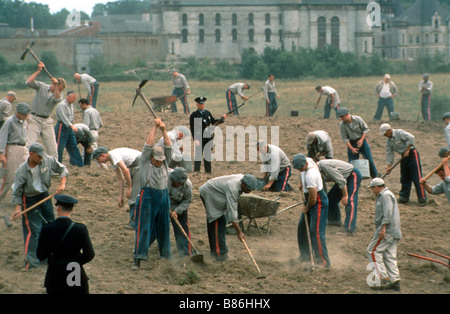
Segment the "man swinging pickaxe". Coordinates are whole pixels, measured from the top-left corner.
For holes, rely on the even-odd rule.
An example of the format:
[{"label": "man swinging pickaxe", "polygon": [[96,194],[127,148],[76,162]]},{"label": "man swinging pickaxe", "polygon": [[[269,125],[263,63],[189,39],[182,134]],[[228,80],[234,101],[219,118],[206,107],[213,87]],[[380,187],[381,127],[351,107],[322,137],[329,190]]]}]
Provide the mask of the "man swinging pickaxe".
[{"label": "man swinging pickaxe", "polygon": [[141,90],[141,88],[149,81],[147,80],[143,80],[136,89],[136,94],[133,100],[132,106],[134,106],[134,104],[138,96],[140,96],[150,111],[156,120],[156,118],[158,118],[155,112],[145,97]]},{"label": "man swinging pickaxe", "polygon": [[[30,53],[37,62],[38,64],[42,62],[40,60],[31,48],[34,46],[35,42],[33,41],[32,41],[29,46],[30,47],[27,47],[25,51],[22,55],[20,59],[23,60],[24,60],[27,54]],[[44,66],[43,69],[50,78],[51,80],[53,77]]]}]

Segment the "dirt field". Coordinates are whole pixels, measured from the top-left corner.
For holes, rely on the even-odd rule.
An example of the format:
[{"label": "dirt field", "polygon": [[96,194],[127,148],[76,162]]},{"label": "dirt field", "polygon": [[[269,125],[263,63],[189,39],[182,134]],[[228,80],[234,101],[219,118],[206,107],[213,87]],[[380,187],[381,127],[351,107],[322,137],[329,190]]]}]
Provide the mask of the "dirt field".
[{"label": "dirt field", "polygon": [[[198,189],[209,177],[250,172],[260,177],[259,163],[247,161],[213,162],[213,176],[208,176],[203,173],[189,175],[194,187],[194,199],[189,209],[191,236],[197,248],[205,257],[204,265],[193,263],[190,258],[178,259],[172,233],[172,261],[160,259],[156,242],[151,246],[149,260],[142,263],[139,272],[132,271],[134,240],[134,231],[127,228],[128,214],[125,209],[117,207],[117,185],[114,171],[101,169],[94,165],[90,168],[79,168],[68,166],[70,174],[65,192],[79,199],[80,204],[75,209],[73,220],[87,224],[97,257],[85,267],[90,278],[90,293],[97,294],[263,294],[391,294],[394,292],[377,292],[370,289],[366,281],[371,272],[367,267],[369,261],[365,250],[373,232],[374,197],[367,186],[370,180],[364,180],[360,189],[357,231],[352,237],[341,234],[338,226],[328,226],[326,235],[331,264],[331,269],[320,268],[313,272],[309,271],[309,264],[298,262],[297,226],[300,215],[300,207],[293,208],[271,219],[271,233],[260,235],[254,227],[246,231],[246,241],[266,279],[257,279],[258,272],[244,246],[235,235],[227,235],[230,259],[224,262],[217,262],[209,256],[205,212],[198,195]],[[402,294],[448,294],[450,290],[450,273],[445,266],[409,257],[408,252],[434,257],[424,250],[431,249],[450,256],[449,236],[450,206],[444,195],[430,196],[427,207],[419,207],[413,187],[410,205],[399,204],[403,237],[398,247],[398,261],[402,282]],[[23,260],[23,240],[21,223],[17,220],[9,230],[1,223],[0,270],[0,294],[45,294],[43,283],[46,267],[25,271]],[[257,126],[280,126],[280,146],[290,158],[296,153],[305,151],[305,138],[308,131],[323,129],[332,136],[336,159],[347,160],[345,147],[339,137],[338,120],[309,119],[298,117],[234,117],[228,118],[222,129],[226,133],[226,125]],[[101,113],[105,126],[100,133],[100,145],[110,148],[127,147],[141,150],[152,124],[151,113]],[[400,121],[392,124],[396,128],[403,128],[416,136],[416,145],[422,160],[423,173],[427,174],[440,162],[436,152],[445,142],[442,122],[421,123]],[[380,136],[378,130],[380,123],[370,123],[369,140],[377,167],[382,174],[385,170],[384,137]],[[296,170],[289,181],[295,191],[279,193],[257,191],[253,193],[271,199],[280,196],[280,209],[299,202],[302,197],[296,187],[299,181],[299,174]],[[166,113],[161,115],[169,128],[179,125],[187,125],[187,117],[181,113],[175,114]],[[389,188],[397,195],[400,187],[398,166],[385,180]],[[434,175],[429,181],[433,185],[440,180]],[[258,224],[263,225],[268,219],[260,217]],[[80,121],[79,112],[75,121]],[[69,164],[65,154],[65,165]]]}]

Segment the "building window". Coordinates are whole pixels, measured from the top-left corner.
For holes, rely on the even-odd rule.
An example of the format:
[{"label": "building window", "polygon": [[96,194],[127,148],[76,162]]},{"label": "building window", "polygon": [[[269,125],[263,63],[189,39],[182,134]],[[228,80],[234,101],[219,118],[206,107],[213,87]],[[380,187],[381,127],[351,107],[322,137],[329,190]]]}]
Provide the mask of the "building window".
[{"label": "building window", "polygon": [[254,17],[253,13],[249,13],[248,18],[249,25],[252,26],[254,25]]},{"label": "building window", "polygon": [[283,15],[281,14],[279,14],[279,25],[283,25]]},{"label": "building window", "polygon": [[232,25],[235,26],[237,25],[237,14],[233,13],[232,18]]},{"label": "building window", "polygon": [[325,17],[319,17],[317,22],[318,24],[318,48],[325,48],[326,44],[326,21]]},{"label": "building window", "polygon": [[271,42],[271,29],[267,28],[266,30],[265,28],[265,42]]},{"label": "building window", "polygon": [[439,20],[436,18],[434,21],[434,26],[437,30],[439,27]]},{"label": "building window", "polygon": [[221,24],[221,17],[219,13],[216,13],[215,18],[215,24],[216,26],[220,26]]},{"label": "building window", "polygon": [[416,43],[420,43],[420,36],[417,36],[416,39]]},{"label": "building window", "polygon": [[267,13],[265,15],[265,25],[270,25],[270,15],[271,14]]},{"label": "building window", "polygon": [[182,14],[182,26],[187,26],[187,14]]},{"label": "building window", "polygon": [[439,34],[436,33],[435,36],[435,43],[439,43]]},{"label": "building window", "polygon": [[203,29],[200,29],[199,32],[199,41],[200,43],[204,43],[204,34],[205,34]]},{"label": "building window", "polygon": [[188,30],[186,29],[182,29],[182,41],[183,43],[187,43],[188,41]]},{"label": "building window", "polygon": [[249,29],[248,33],[249,37],[249,42],[254,42],[254,31],[253,29]]},{"label": "building window", "polygon": [[202,26],[204,25],[204,15],[205,14],[201,13],[199,15],[199,25]]},{"label": "building window", "polygon": [[279,30],[279,42],[283,42],[283,31],[281,30]]},{"label": "building window", "polygon": [[221,33],[220,29],[216,29],[215,32],[215,42],[221,42]]},{"label": "building window", "polygon": [[235,42],[237,41],[237,31],[236,29],[232,29],[232,41]]},{"label": "building window", "polygon": [[336,48],[339,49],[340,47],[340,25],[339,18],[337,17],[333,17],[331,20],[331,45]]}]

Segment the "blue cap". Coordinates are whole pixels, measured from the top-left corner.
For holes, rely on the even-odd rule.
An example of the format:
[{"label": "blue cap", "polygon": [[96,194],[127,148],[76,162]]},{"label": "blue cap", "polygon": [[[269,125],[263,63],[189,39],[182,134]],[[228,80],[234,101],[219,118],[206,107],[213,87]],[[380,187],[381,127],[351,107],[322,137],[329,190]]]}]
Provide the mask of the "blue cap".
[{"label": "blue cap", "polygon": [[303,154],[299,153],[295,155],[294,156],[292,162],[293,167],[298,170],[302,169],[306,164],[307,160],[306,161],[306,156]]},{"label": "blue cap", "polygon": [[60,205],[67,207],[72,207],[79,202],[78,201],[78,200],[71,196],[63,194],[56,194],[54,197],[57,201],[55,205],[57,206]]},{"label": "blue cap", "polygon": [[336,113],[337,117],[341,117],[346,115],[350,112],[349,111],[347,108],[343,107],[339,108],[341,109],[338,109]]},{"label": "blue cap", "polygon": [[242,181],[250,191],[251,189],[252,191],[257,190],[258,186],[258,184],[257,180],[255,176],[251,174],[245,174],[242,180]]},{"label": "blue cap", "polygon": [[104,153],[108,153],[108,149],[104,147],[98,147],[98,148],[94,150],[92,157],[93,160],[97,159],[100,155]]}]

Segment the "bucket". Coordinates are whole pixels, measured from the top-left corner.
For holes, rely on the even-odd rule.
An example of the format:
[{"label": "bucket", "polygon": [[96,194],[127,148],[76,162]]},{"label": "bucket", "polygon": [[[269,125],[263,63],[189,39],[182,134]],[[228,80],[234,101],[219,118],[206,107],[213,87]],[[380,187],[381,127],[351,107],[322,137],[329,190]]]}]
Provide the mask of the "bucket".
[{"label": "bucket", "polygon": [[293,117],[298,117],[299,116],[299,112],[297,111],[292,110],[291,112],[290,110],[290,116]]},{"label": "bucket", "polygon": [[354,166],[354,167],[360,171],[363,180],[364,179],[368,179],[370,178],[370,174],[369,161],[366,159],[356,159],[349,162]]}]

